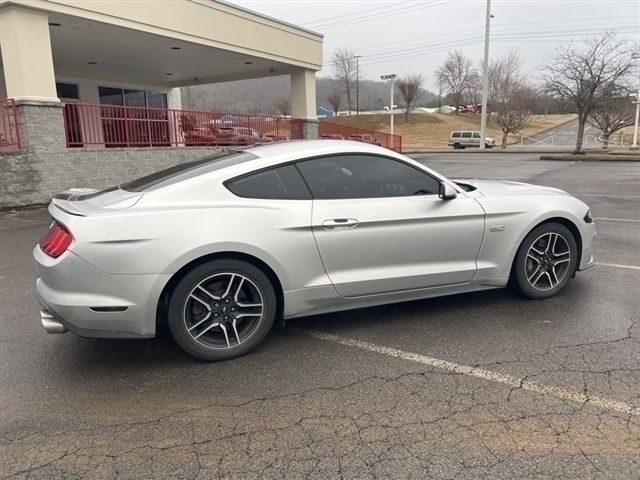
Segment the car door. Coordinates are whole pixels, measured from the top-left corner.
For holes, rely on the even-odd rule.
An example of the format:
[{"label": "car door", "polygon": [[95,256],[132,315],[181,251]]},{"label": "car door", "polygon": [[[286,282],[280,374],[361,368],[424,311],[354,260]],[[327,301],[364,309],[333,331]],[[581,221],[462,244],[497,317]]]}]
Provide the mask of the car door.
[{"label": "car door", "polygon": [[482,241],[484,226],[484,212],[476,201],[462,193],[452,200],[444,200],[438,197],[440,181],[423,170],[398,160],[381,156],[358,154],[325,157],[299,162],[298,167],[313,195],[312,227],[319,252],[328,275],[340,295],[350,297],[466,283],[471,281],[476,271],[476,260]]},{"label": "car door", "polygon": [[461,142],[464,147],[469,147],[473,145],[472,134],[473,133],[468,131],[466,132],[462,132],[461,135]]}]

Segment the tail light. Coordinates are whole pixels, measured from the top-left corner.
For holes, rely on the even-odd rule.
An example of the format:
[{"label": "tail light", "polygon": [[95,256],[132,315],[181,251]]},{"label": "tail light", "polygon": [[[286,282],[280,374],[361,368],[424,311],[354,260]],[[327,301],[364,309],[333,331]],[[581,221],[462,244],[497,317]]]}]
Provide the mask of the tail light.
[{"label": "tail light", "polygon": [[48,231],[41,240],[39,245],[46,254],[54,258],[58,257],[68,249],[73,240],[73,237],[69,231],[64,226],[54,222]]}]

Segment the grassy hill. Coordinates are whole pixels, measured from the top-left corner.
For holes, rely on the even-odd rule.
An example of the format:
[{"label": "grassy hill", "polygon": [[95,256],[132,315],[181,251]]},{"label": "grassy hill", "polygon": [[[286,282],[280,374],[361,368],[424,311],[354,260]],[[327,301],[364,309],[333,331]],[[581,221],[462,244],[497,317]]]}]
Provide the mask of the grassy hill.
[{"label": "grassy hill", "polygon": [[[403,149],[414,148],[418,149],[447,147],[450,132],[456,130],[480,130],[480,115],[468,114],[429,114],[415,113],[410,115],[407,123],[403,113],[394,115],[394,133],[402,136]],[[323,120],[332,123],[336,123],[383,132],[389,132],[389,115],[385,114],[377,115],[341,116]],[[574,114],[566,114],[562,115],[538,115],[532,116],[529,125],[521,134],[531,137],[536,134],[567,122],[575,118]],[[500,145],[502,138],[502,133],[489,122],[488,135],[496,139],[496,143]],[[509,143],[514,143],[520,140],[519,134],[510,137]]]}]

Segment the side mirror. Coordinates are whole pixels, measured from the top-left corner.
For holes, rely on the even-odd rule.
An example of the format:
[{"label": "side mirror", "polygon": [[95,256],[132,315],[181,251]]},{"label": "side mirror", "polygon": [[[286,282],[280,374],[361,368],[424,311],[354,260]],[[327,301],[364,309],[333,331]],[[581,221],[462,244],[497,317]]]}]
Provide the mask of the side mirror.
[{"label": "side mirror", "polygon": [[448,200],[456,198],[457,194],[457,192],[452,186],[447,183],[443,182],[441,182],[439,188],[439,197],[444,200]]}]

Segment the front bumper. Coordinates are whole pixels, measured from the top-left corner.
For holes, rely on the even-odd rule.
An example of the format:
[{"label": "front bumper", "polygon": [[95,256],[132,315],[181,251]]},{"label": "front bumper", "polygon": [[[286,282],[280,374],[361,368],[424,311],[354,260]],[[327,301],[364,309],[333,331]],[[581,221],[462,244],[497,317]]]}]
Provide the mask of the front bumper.
[{"label": "front bumper", "polygon": [[593,242],[597,232],[595,223],[589,223],[583,222],[581,230],[582,248],[580,264],[577,269],[579,272],[595,266],[595,262],[593,252]]},{"label": "front bumper", "polygon": [[105,273],[70,251],[55,259],[46,255],[37,245],[33,252],[39,274],[36,284],[36,296],[42,307],[41,320],[44,328],[51,333],[63,333],[67,330],[84,337],[113,338],[143,338],[155,336],[157,306],[160,293],[171,275],[113,275]]}]

